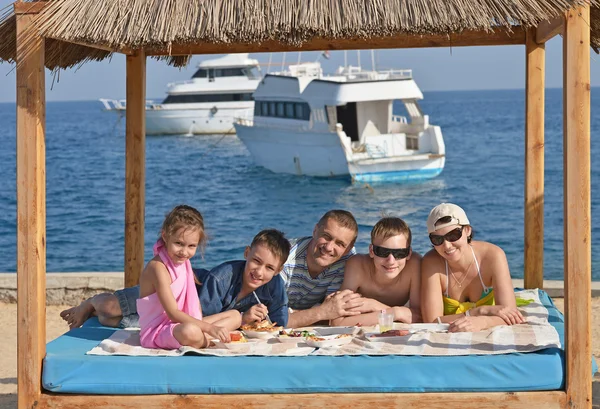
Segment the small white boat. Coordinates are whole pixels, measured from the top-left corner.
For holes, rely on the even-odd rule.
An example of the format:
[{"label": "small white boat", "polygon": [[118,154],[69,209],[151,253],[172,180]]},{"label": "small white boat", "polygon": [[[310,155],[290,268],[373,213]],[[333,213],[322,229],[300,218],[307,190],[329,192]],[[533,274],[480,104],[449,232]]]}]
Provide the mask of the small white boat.
[{"label": "small white boat", "polygon": [[[299,70],[310,71],[313,75],[266,75],[254,93],[255,106],[253,119],[240,117],[234,122],[237,134],[253,156],[255,163],[274,172],[322,177],[350,176],[356,180],[368,182],[421,180],[432,178],[440,174],[445,164],[445,147],[440,127],[429,124],[429,117],[423,114],[417,102],[424,97],[413,79],[411,70],[364,71],[357,67],[341,68],[335,76],[323,76],[317,62],[290,67],[291,74]],[[403,103],[407,116],[393,114],[393,104],[397,99]]]},{"label": "small white boat", "polygon": [[[163,134],[218,134],[235,133],[233,122],[235,117],[251,116],[255,105],[252,96],[261,78],[258,60],[248,58],[248,54],[229,54],[223,57],[202,61],[190,80],[175,82],[167,85],[167,97],[159,104],[150,100],[146,101],[146,133],[150,135]],[[106,110],[123,115],[126,108],[126,100],[100,99]]]}]

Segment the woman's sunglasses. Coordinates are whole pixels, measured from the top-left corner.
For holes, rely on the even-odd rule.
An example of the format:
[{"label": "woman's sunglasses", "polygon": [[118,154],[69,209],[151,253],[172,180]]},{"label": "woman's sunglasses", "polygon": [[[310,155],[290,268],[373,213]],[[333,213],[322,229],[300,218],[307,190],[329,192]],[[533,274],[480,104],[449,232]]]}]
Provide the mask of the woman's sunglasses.
[{"label": "woman's sunglasses", "polygon": [[431,233],[429,236],[431,243],[435,246],[440,246],[445,242],[443,241],[454,242],[458,240],[462,237],[463,226],[454,229],[444,235],[438,235]]},{"label": "woman's sunglasses", "polygon": [[378,257],[383,258],[387,258],[391,253],[395,259],[398,260],[406,258],[410,252],[410,247],[404,248],[395,249],[391,249],[379,246],[372,245],[373,253]]}]

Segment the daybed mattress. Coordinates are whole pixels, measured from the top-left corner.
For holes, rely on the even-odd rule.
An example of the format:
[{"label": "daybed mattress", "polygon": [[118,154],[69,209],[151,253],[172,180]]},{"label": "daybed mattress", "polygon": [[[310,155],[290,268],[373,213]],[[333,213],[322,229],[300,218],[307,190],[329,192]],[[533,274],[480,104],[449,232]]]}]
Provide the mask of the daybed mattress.
[{"label": "daybed mattress", "polygon": [[[157,357],[93,356],[85,354],[116,329],[102,327],[95,318],[87,321],[83,327],[72,330],[48,344],[43,366],[43,386],[46,390],[59,393],[114,394],[224,394],[257,393],[380,392],[496,391],[555,390],[564,389],[564,350],[552,348],[532,353],[499,355],[438,357],[408,356],[355,356],[335,357],[319,356],[297,357],[215,357],[207,356]],[[540,290],[540,298],[549,311],[549,321],[557,330],[564,345],[564,319],[546,293]]]}]

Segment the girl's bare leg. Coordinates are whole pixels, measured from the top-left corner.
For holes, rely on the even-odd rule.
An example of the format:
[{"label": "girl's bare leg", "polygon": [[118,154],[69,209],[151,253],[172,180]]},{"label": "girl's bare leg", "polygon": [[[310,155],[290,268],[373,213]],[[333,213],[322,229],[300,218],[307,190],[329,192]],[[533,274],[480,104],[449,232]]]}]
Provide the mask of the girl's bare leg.
[{"label": "girl's bare leg", "polygon": [[203,316],[203,320],[211,324],[225,328],[231,331],[238,329],[241,325],[241,315],[239,311],[235,310],[230,310],[224,312],[204,317]]},{"label": "girl's bare leg", "polygon": [[201,329],[196,325],[191,323],[177,324],[173,330],[173,335],[178,342],[183,346],[189,346],[200,349],[208,347],[210,345],[210,341],[205,335]]}]

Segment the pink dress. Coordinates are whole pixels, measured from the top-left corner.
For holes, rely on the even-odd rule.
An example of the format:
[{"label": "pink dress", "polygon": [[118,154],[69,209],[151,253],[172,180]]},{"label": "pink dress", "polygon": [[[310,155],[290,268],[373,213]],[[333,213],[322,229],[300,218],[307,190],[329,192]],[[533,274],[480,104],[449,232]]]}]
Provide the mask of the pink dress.
[{"label": "pink dress", "polygon": [[[139,317],[141,345],[146,348],[177,349],[181,346],[173,335],[173,329],[178,324],[171,321],[167,315],[156,293],[154,293],[146,297],[140,298],[136,301]],[[194,274],[189,259],[177,266],[169,257],[163,241],[160,238],[154,246],[154,255],[158,255],[166,267],[170,275],[172,282],[170,286],[177,304],[178,309],[197,319],[202,320],[201,308],[194,280]]]}]

